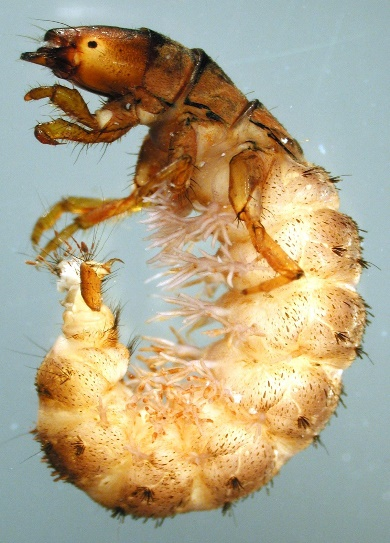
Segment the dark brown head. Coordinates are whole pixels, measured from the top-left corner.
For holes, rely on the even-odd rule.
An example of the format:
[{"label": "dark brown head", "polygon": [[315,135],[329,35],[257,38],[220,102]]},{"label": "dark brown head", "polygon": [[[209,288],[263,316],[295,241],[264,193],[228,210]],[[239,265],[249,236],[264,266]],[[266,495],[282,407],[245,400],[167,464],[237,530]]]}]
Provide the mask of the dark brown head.
[{"label": "dark brown head", "polygon": [[107,96],[113,96],[125,94],[132,88],[141,85],[148,61],[150,36],[147,29],[132,30],[103,26],[90,26],[92,27],[62,28],[49,30],[45,35],[44,40],[47,44],[34,52],[26,52],[21,55],[21,59],[50,68],[57,77],[68,80],[78,86],[99,94]]}]

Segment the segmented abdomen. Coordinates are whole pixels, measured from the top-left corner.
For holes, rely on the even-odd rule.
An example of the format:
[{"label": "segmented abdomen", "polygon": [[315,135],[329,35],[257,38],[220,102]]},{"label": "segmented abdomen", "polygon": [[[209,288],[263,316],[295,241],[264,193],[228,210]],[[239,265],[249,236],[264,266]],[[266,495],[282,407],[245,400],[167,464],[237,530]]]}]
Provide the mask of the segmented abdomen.
[{"label": "segmented abdomen", "polygon": [[[218,194],[209,187],[216,181],[207,175],[217,167],[205,152],[197,180],[192,214],[183,211],[187,204],[173,198],[166,187],[149,198],[149,226],[153,231],[152,244],[162,250],[156,262],[168,267],[168,286],[175,289],[197,281],[212,291],[223,283],[227,291],[218,299],[181,294],[172,300],[177,306],[168,316],[180,316],[195,327],[214,320],[216,340],[205,348],[155,339],[144,356],[148,371],[130,365],[131,381],[122,381],[127,369],[127,350],[117,342],[115,319],[105,305],[98,312],[87,307],[76,284],[68,288],[63,335],[47,356],[37,375],[41,406],[37,432],[46,456],[61,478],[66,478],[89,493],[95,500],[121,514],[162,517],[181,512],[229,506],[231,502],[250,493],[269,482],[286,460],[316,439],[336,407],[341,393],[341,373],[353,361],[362,337],[365,318],[364,304],[353,288],[361,272],[360,244],[355,222],[337,211],[338,199],[334,184],[322,168],[295,161],[289,154],[279,149],[262,189],[261,220],[267,231],[303,269],[305,276],[270,292],[249,292],[276,273],[256,252],[246,229],[237,219],[227,199],[227,175]],[[195,243],[212,237],[220,244],[214,253],[198,253]]]}]

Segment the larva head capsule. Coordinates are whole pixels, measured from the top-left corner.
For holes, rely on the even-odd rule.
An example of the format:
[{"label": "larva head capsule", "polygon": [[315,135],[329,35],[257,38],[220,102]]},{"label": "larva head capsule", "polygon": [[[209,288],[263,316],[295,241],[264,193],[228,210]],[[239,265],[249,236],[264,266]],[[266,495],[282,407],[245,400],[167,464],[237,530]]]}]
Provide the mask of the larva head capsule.
[{"label": "larva head capsule", "polygon": [[149,55],[150,31],[145,29],[133,30],[102,26],[90,26],[92,27],[62,28],[49,30],[44,37],[46,44],[35,52],[27,52],[22,54],[21,59],[50,68],[56,76],[70,81],[80,87],[99,94],[111,97],[128,93],[134,87],[141,86]]}]

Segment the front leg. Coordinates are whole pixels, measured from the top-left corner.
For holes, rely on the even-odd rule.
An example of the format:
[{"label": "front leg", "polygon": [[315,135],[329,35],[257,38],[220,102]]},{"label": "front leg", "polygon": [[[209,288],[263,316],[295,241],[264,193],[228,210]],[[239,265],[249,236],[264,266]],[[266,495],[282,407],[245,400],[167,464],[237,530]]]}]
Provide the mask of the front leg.
[{"label": "front leg", "polygon": [[79,92],[75,89],[70,88],[57,84],[52,86],[43,86],[31,89],[24,97],[25,101],[38,100],[45,98],[48,98],[52,104],[60,109],[68,116],[76,120],[86,126],[92,129],[97,129],[97,123],[95,117],[90,112],[87,105]]},{"label": "front leg", "polygon": [[126,133],[132,127],[116,130],[107,130],[103,129],[89,130],[75,123],[70,122],[60,118],[46,123],[41,123],[36,126],[33,133],[40,143],[51,145],[58,145],[64,142],[77,142],[86,144],[105,143],[110,143],[118,139]]},{"label": "front leg", "polygon": [[257,292],[268,292],[299,278],[303,275],[303,271],[295,261],[280,247],[278,243],[269,236],[260,220],[261,210],[261,193],[262,183],[268,175],[267,171],[273,164],[267,166],[262,159],[260,151],[248,149],[233,157],[230,164],[229,198],[238,219],[244,221],[255,249],[279,275],[256,286],[245,290],[245,294]]},{"label": "front leg", "polygon": [[74,141],[88,144],[99,143],[109,143],[119,138],[139,123],[136,107],[136,99],[131,93],[118,99],[109,101],[94,114],[91,114],[86,103],[78,91],[61,85],[55,85],[50,87],[46,86],[31,89],[25,96],[26,101],[49,98],[52,104],[62,110],[65,114],[76,122],[72,122],[61,118],[55,119],[49,122],[38,124],[35,129],[35,135],[41,143],[56,145],[64,141]]}]

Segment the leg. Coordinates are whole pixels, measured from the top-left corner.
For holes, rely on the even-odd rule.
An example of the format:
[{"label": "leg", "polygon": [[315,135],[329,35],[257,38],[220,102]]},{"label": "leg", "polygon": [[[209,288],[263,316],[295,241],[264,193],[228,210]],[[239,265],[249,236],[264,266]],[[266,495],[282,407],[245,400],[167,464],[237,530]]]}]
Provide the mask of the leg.
[{"label": "leg", "polygon": [[229,199],[238,218],[244,221],[255,249],[279,275],[257,286],[245,291],[245,294],[260,291],[270,291],[280,286],[287,284],[303,275],[303,271],[285,251],[269,236],[260,220],[261,212],[261,188],[262,182],[267,176],[272,164],[267,167],[262,159],[259,151],[249,149],[241,152],[231,159],[230,166]]},{"label": "leg", "polygon": [[[194,143],[194,133],[191,128],[190,139],[186,137],[188,132],[172,136],[178,140],[185,140],[178,150],[175,140],[171,155],[161,150],[154,144],[149,136],[146,137],[141,148],[135,176],[135,190],[126,198],[104,200],[100,199],[83,197],[68,197],[55,204],[49,211],[39,218],[34,227],[31,238],[34,245],[38,244],[44,232],[54,227],[57,222],[64,213],[70,213],[76,215],[72,222],[66,227],[55,235],[44,247],[41,252],[41,256],[45,257],[61,245],[65,241],[79,230],[85,230],[111,218],[141,210],[144,205],[143,198],[152,194],[163,181],[169,179],[171,191],[177,194],[186,189],[186,183],[192,171],[192,163],[188,164],[187,158],[179,156],[180,151],[193,149]],[[172,160],[171,164],[166,166],[168,160]]]},{"label": "leg", "polygon": [[92,129],[97,127],[96,119],[89,111],[88,107],[81,95],[76,89],[73,89],[57,84],[52,86],[43,86],[31,89],[23,98],[27,101],[36,100],[46,98],[50,99],[51,103],[57,107],[70,117]]},{"label": "leg", "polygon": [[[148,137],[144,141],[137,166],[135,181],[136,187],[128,197],[119,199],[106,200],[78,197],[69,197],[56,204],[36,222],[32,235],[33,244],[37,245],[43,233],[54,226],[63,213],[71,213],[76,215],[72,223],[54,236],[42,250],[41,254],[44,258],[78,230],[92,227],[111,218],[127,213],[138,211],[145,205],[143,199],[153,193],[162,182],[166,181],[173,195],[181,195],[188,189],[196,153],[196,136],[191,124],[186,120],[174,123],[173,136],[170,136],[169,151],[165,152]],[[88,130],[76,124],[69,123],[61,118],[43,125],[50,131],[45,133],[50,143],[57,143],[56,139],[75,140],[90,143],[108,141],[112,135],[115,140],[119,131]],[[89,113],[79,94],[67,93],[73,90],[62,87],[60,91],[56,90],[50,97],[55,104],[64,108],[70,114],[71,105],[77,105],[72,111],[72,116],[76,117],[76,111],[90,126],[95,122],[88,117]],[[115,115],[115,111],[124,106],[125,98],[114,102],[110,102],[100,111],[104,117],[106,113]],[[36,89],[37,92],[31,99],[47,96],[53,88]]]},{"label": "leg", "polygon": [[34,227],[31,237],[33,245],[37,246],[44,232],[54,226],[63,213],[71,213],[76,215],[72,222],[60,232],[55,233],[55,237],[48,242],[41,251],[41,256],[45,257],[56,249],[65,241],[79,230],[86,230],[110,218],[124,214],[138,211],[142,209],[143,205],[135,189],[128,197],[121,199],[115,199],[105,200],[93,198],[71,197],[64,199],[57,203],[44,215],[39,218]]},{"label": "leg", "polygon": [[32,89],[24,96],[26,101],[49,98],[52,104],[58,107],[69,117],[76,120],[76,124],[62,118],[58,118],[46,123],[42,123],[36,126],[35,135],[41,143],[56,145],[62,140],[67,141],[73,141],[90,144],[95,143],[109,143],[119,138],[139,123],[136,111],[136,104],[132,94],[108,102],[94,114],[90,113],[84,100],[78,91],[61,85],[55,85],[51,87],[45,86]]},{"label": "leg", "polygon": [[59,145],[61,140],[66,141],[80,142],[85,144],[106,143],[110,143],[118,139],[126,133],[130,128],[115,130],[88,130],[78,124],[70,122],[60,118],[46,123],[40,123],[35,127],[34,134],[40,143],[52,145]]}]

